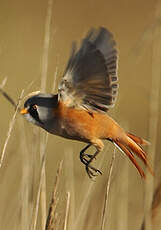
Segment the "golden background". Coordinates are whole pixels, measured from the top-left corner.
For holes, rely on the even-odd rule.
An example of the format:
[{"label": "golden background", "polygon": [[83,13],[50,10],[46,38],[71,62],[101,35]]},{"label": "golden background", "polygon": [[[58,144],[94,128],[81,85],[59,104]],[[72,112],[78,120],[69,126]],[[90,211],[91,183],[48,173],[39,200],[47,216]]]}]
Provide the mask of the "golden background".
[{"label": "golden background", "polygon": [[[50,38],[48,60],[47,83],[47,92],[51,92],[54,78],[56,75],[56,88],[65,68],[70,52],[72,41],[80,42],[91,27],[103,26],[109,29],[114,35],[119,53],[119,94],[116,106],[109,112],[116,121],[127,130],[152,142],[152,147],[148,147],[152,152],[148,151],[151,161],[154,157],[154,169],[155,173],[154,184],[155,190],[161,177],[161,153],[160,146],[161,124],[160,120],[161,116],[160,84],[161,44],[161,1],[151,0],[146,1],[110,0],[63,1],[54,0],[52,7],[52,16],[50,28]],[[48,6],[48,2],[44,0],[34,1],[14,0],[16,1],[0,0],[0,82],[7,76],[7,82],[4,89],[17,101],[21,92],[25,88],[25,96],[29,93],[40,89],[42,72],[43,52],[45,33],[45,24]],[[59,202],[62,206],[58,212],[63,215],[66,198],[66,192],[70,191],[70,206],[68,224],[68,229],[80,229],[91,230],[100,229],[105,192],[112,155],[115,150],[111,143],[107,142],[105,151],[99,155],[96,164],[104,173],[96,178],[96,182],[91,182],[86,174],[85,170],[79,159],[79,153],[85,144],[50,135],[49,136],[46,152],[46,159],[47,211],[49,206],[58,164],[63,159]],[[39,180],[41,161],[39,155],[40,144],[39,137],[39,130],[18,115],[9,140],[0,172],[0,229],[24,229],[33,229],[29,224],[34,212],[33,205],[36,199]],[[106,217],[106,229],[115,230],[132,230],[141,229],[146,205],[146,191],[144,182],[129,160],[117,150],[112,175]],[[1,94],[0,97],[0,148],[2,152],[10,122],[14,113],[13,108]],[[41,229],[41,212],[39,212],[37,229]],[[57,229],[63,229],[63,220]],[[23,211],[27,205],[28,212]]]}]

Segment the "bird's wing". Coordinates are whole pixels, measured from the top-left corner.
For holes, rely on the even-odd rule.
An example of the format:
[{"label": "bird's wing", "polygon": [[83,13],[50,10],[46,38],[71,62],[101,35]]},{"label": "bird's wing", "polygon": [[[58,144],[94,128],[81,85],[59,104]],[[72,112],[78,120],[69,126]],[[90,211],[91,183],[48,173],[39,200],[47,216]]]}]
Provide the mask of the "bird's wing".
[{"label": "bird's wing", "polygon": [[116,44],[111,33],[104,28],[99,28],[98,30],[94,29],[91,30],[82,42],[80,49],[78,51],[75,44],[73,44],[72,52],[69,60],[63,77],[58,90],[59,100],[63,101],[67,106],[72,107],[84,108],[88,110],[95,110],[101,112],[106,112],[110,107],[114,106],[118,90],[118,86],[117,67],[117,60],[118,60],[116,48],[115,49]]}]

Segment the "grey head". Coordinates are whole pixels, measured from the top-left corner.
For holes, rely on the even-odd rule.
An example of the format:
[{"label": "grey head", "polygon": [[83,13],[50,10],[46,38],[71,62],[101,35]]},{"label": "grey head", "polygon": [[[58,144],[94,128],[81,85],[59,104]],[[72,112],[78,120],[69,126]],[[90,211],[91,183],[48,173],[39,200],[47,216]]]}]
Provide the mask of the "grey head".
[{"label": "grey head", "polygon": [[21,114],[23,114],[26,119],[31,122],[38,126],[39,126],[47,130],[47,131],[51,131],[49,130],[48,129],[49,123],[51,122],[54,117],[54,108],[56,108],[58,104],[58,95],[48,94],[44,94],[40,93],[38,94],[33,96],[27,99],[25,103],[24,104],[24,109],[21,110]]}]

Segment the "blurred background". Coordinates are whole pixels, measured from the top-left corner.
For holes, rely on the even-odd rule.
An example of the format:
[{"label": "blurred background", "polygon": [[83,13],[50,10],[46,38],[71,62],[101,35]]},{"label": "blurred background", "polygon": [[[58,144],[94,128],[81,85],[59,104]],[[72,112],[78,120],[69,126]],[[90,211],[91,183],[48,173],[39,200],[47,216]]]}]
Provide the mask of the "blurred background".
[{"label": "blurred background", "polygon": [[[119,54],[119,95],[116,105],[109,113],[124,129],[148,140],[153,144],[147,149],[150,160],[154,166],[155,175],[154,180],[148,175],[149,182],[145,183],[129,160],[107,141],[105,150],[99,155],[95,164],[103,172],[103,176],[98,176],[94,183],[89,179],[79,159],[79,153],[85,144],[50,135],[45,149],[46,161],[46,184],[45,193],[47,202],[43,209],[48,210],[57,169],[61,159],[63,163],[59,189],[59,206],[57,210],[59,229],[63,229],[63,222],[61,218],[65,215],[66,193],[70,191],[70,205],[67,229],[101,229],[101,220],[111,160],[114,152],[116,152],[108,197],[108,203],[106,208],[105,229],[115,230],[140,229],[152,198],[152,194],[158,187],[161,177],[161,152],[160,148],[161,120],[160,68],[161,60],[161,1],[153,0],[137,0],[133,1],[123,0],[109,0],[63,1],[52,0],[51,11],[49,50],[47,57],[48,64],[47,69],[47,79],[46,92],[57,92],[57,87],[62,75],[69,56],[72,42],[77,41],[79,45],[81,40],[91,27],[104,26],[112,32],[116,41]],[[44,0],[34,1],[17,0],[13,1],[0,0],[0,83],[7,76],[7,81],[4,90],[17,102],[23,88],[26,95],[33,91],[40,90],[41,85],[43,68],[44,40],[46,35],[45,24],[47,19],[48,1]],[[8,143],[0,173],[0,229],[34,229],[31,225],[35,211],[34,207],[39,185],[41,170],[40,143],[42,134],[39,129],[30,124],[18,114]],[[10,122],[14,113],[14,109],[2,95],[0,95],[0,149],[2,153]],[[39,210],[37,229],[42,229],[42,212]],[[159,222],[155,220],[155,229],[159,229]]]}]

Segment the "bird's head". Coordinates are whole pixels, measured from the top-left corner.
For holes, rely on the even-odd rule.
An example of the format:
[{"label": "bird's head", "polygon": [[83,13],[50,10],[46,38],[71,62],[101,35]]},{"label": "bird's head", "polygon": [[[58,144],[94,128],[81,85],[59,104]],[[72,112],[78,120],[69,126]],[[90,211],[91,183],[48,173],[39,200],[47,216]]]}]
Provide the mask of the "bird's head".
[{"label": "bird's head", "polygon": [[47,129],[47,127],[50,122],[54,117],[54,107],[55,109],[58,103],[58,97],[57,95],[49,94],[45,94],[39,93],[39,94],[32,96],[27,99],[24,104],[24,107],[20,112],[27,120],[33,123],[38,126],[43,127],[41,128]]}]

